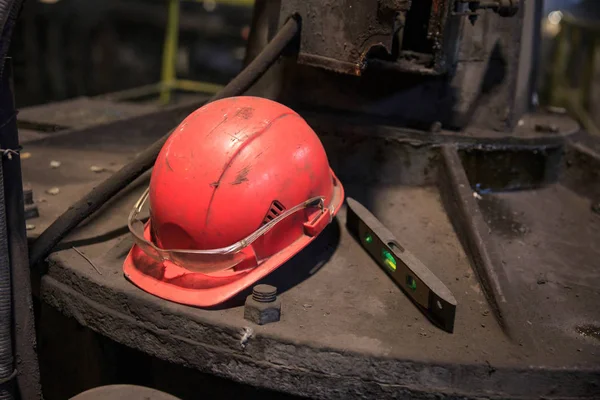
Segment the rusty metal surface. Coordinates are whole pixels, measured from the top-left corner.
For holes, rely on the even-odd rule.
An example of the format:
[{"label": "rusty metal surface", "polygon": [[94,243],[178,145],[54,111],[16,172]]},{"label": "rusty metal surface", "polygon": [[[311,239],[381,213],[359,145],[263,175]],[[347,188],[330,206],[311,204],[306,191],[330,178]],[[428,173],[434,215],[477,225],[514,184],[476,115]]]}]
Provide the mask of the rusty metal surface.
[{"label": "rusty metal surface", "polygon": [[[157,139],[206,101],[207,96],[199,95],[186,98],[182,103],[163,107],[152,104],[141,105],[136,103],[113,101],[104,98],[80,99],[50,104],[46,110],[43,105],[25,109],[18,114],[19,131],[21,143],[31,143],[68,146],[69,142],[75,147],[102,148],[107,145],[112,146],[111,151],[121,151],[122,146],[116,138],[123,135],[127,137],[129,146],[143,146],[149,143],[149,138]],[[92,110],[86,110],[85,104],[93,104]]]},{"label": "rusty metal surface", "polygon": [[[485,396],[535,398],[546,395],[581,397],[598,392],[596,345],[592,342],[579,345],[583,352],[558,350],[554,354],[520,346],[508,340],[491,314],[468,261],[447,219],[437,191],[433,188],[381,187],[348,186],[349,193],[364,197],[381,218],[391,222],[391,229],[447,283],[458,299],[457,324],[453,336],[443,333],[428,323],[337,222],[312,246],[273,275],[267,281],[285,289],[281,295],[283,305],[281,322],[257,328],[243,319],[243,306],[233,304],[218,310],[199,310],[162,301],[135,288],[121,276],[122,256],[132,244],[128,239],[110,251],[110,245],[93,246],[85,249],[103,273],[97,274],[86,261],[73,252],[65,251],[53,256],[49,272],[42,280],[42,296],[45,301],[87,326],[115,340],[168,361],[191,365],[200,370],[253,385],[319,398],[328,398],[409,396],[423,399],[431,393],[449,395],[459,392],[466,398]],[[253,329],[252,337],[243,342],[248,326]],[[470,377],[458,381],[451,376]]]},{"label": "rusty metal surface", "polygon": [[121,119],[129,118],[155,111],[157,107],[132,103],[116,103],[105,100],[93,98],[82,97],[71,100],[26,108],[19,113],[18,119],[21,126],[36,130],[36,127],[42,127],[41,131],[58,131],[71,128],[80,128],[84,126],[109,123]]},{"label": "rusty metal surface", "polygon": [[[500,261],[507,274],[513,292],[517,294],[519,304],[530,305],[522,308],[524,324],[531,325],[536,347],[549,353],[581,352],[586,351],[595,354],[596,362],[600,364],[599,337],[585,335],[581,331],[585,326],[600,329],[597,307],[600,302],[600,275],[598,269],[600,234],[600,218],[591,211],[591,199],[575,194],[559,183],[543,188],[521,192],[484,194],[478,202],[484,219],[491,234],[492,241],[501,255]],[[574,338],[557,343],[556,337]]]},{"label": "rusty metal surface", "polygon": [[[440,121],[446,129],[458,130],[477,129],[507,133],[513,132],[523,114],[529,109],[532,60],[529,55],[535,54],[533,41],[521,38],[532,30],[523,31],[523,23],[532,20],[530,7],[522,7],[517,15],[511,18],[502,18],[492,12],[483,12],[472,26],[465,17],[450,15],[440,22],[445,28],[439,30],[441,37],[429,46],[441,46],[437,53],[424,50],[419,43],[414,45],[416,50],[404,49],[396,59],[385,56],[386,50],[375,53],[365,69],[360,69],[364,60],[360,55],[351,58],[349,49],[363,42],[350,42],[364,26],[354,27],[351,18],[354,8],[339,8],[331,11],[321,2],[284,1],[279,18],[283,21],[293,10],[304,10],[302,40],[299,61],[311,60],[310,65],[298,65],[295,60],[289,61],[262,82],[263,89],[254,93],[281,101],[301,111],[308,111],[316,108],[380,118],[388,118],[391,125],[414,128],[428,126]],[[319,50],[303,51],[302,44],[313,46]],[[445,1],[435,1],[434,5],[448,9]],[[356,2],[370,5],[371,14],[377,2]],[[356,32],[349,36],[344,32],[355,28]],[[440,66],[444,69],[431,68],[432,63]],[[332,23],[325,23],[325,17],[332,19]],[[405,38],[410,30],[407,24]]]},{"label": "rusty metal surface", "polygon": [[[423,1],[415,2],[410,0],[326,1],[308,1],[286,0],[281,4],[280,23],[284,22],[291,14],[298,14],[302,18],[304,31],[312,34],[302,34],[298,58],[299,63],[340,73],[359,76],[367,68],[379,65],[367,62],[372,58],[379,59],[389,68],[393,68],[398,71],[434,75],[445,73],[452,51],[452,43],[456,37],[446,40],[447,22],[450,9],[450,2],[445,0]],[[403,39],[403,43],[394,43]]]},{"label": "rusty metal surface", "polygon": [[298,13],[302,19],[303,31],[312,33],[308,35],[301,35],[299,62],[328,69],[332,71],[360,75],[366,55],[373,46],[381,45],[387,52],[391,52],[393,34],[394,16],[395,12],[406,12],[410,6],[410,0],[401,1],[381,1],[377,0],[359,1],[348,0],[338,1],[305,1],[287,0],[282,1],[280,17],[283,24],[291,14]]},{"label": "rusty metal surface", "polygon": [[[341,212],[337,221],[309,248],[265,281],[278,287],[282,304],[281,321],[258,328],[242,318],[245,292],[233,302],[215,310],[201,310],[169,303],[144,293],[125,280],[122,274],[122,260],[132,243],[126,236],[106,235],[125,226],[126,216],[146,182],[142,180],[84,224],[68,241],[97,238],[76,244],[87,260],[69,246],[51,256],[50,267],[35,290],[44,301],[80,323],[116,341],[162,359],[256,386],[320,398],[413,396],[424,398],[433,393],[446,395],[537,398],[544,395],[582,397],[599,393],[598,343],[582,336],[557,336],[551,339],[566,346],[550,345],[555,353],[511,341],[500,328],[446,212],[438,186],[439,144],[451,140],[466,148],[478,145],[474,137],[403,132],[389,128],[376,134],[358,128],[343,133],[344,125],[321,124],[319,130],[331,164],[351,196],[360,200],[455,293],[458,302],[455,333],[450,336],[431,325],[344,230],[345,211]],[[50,136],[42,142],[25,144],[25,150],[32,155],[22,163],[25,177],[31,184],[37,201],[42,193],[46,201],[39,203],[41,214],[31,235],[37,234],[76,198],[82,195],[160,133],[156,127],[141,134],[136,142],[115,131],[98,141],[101,130]],[[566,137],[538,132],[516,145],[530,155],[547,145],[559,150]],[[487,145],[510,152],[514,139],[497,137]],[[48,169],[49,161],[57,158],[65,163],[58,169]],[[44,192],[51,186],[61,187],[60,193],[52,197]],[[535,175],[538,183],[554,179],[552,174]],[[89,168],[95,164],[108,167],[104,173],[95,173]],[[243,347],[240,343],[249,326],[254,330]],[[507,168],[525,169],[528,164],[525,159]],[[338,127],[328,132],[324,127]],[[481,152],[494,148],[483,146]]]}]

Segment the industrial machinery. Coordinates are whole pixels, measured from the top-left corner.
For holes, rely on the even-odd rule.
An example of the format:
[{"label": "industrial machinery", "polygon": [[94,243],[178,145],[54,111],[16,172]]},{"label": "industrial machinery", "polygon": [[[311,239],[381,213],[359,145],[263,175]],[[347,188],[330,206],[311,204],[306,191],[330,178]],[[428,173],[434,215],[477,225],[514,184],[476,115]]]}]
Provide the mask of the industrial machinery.
[{"label": "industrial machinery", "polygon": [[[530,0],[469,1],[465,0],[256,0],[245,69],[217,95],[160,107],[117,100],[109,96],[71,100],[21,110],[18,120],[29,129],[20,129],[22,177],[32,189],[40,217],[29,220],[30,258],[42,386],[47,399],[67,398],[95,386],[119,383],[141,384],[181,398],[249,396],[253,398],[433,398],[488,399],[600,398],[600,203],[600,142],[564,113],[534,108],[532,103],[541,2]],[[121,268],[134,241],[124,225],[131,208],[148,185],[148,173],[170,130],[204,102],[246,93],[279,101],[301,115],[321,138],[331,168],[351,198],[353,213],[345,207],[313,242],[254,287],[217,306],[202,308],[173,303],[145,292],[126,279]],[[243,302],[255,304],[277,303],[277,318],[250,318]],[[418,279],[402,279],[379,267],[391,262],[393,271],[407,271],[396,264],[403,261]],[[17,365],[15,381],[22,392],[36,385]],[[441,330],[420,313],[424,309],[442,317]],[[417,285],[428,281],[439,290],[419,291]],[[356,210],[370,220],[356,226]],[[60,168],[48,168],[50,161],[60,161]]]}]

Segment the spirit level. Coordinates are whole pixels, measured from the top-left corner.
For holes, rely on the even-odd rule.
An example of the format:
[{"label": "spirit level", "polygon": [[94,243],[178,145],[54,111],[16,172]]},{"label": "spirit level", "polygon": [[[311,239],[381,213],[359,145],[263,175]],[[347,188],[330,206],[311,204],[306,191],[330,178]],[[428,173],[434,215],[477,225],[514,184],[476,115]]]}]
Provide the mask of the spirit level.
[{"label": "spirit level", "polygon": [[347,216],[347,227],[365,249],[427,317],[436,325],[449,332],[453,332],[456,308],[456,300],[448,288],[420,261],[416,257],[401,246],[394,236],[377,218],[358,202],[351,198],[347,198],[348,209]]}]

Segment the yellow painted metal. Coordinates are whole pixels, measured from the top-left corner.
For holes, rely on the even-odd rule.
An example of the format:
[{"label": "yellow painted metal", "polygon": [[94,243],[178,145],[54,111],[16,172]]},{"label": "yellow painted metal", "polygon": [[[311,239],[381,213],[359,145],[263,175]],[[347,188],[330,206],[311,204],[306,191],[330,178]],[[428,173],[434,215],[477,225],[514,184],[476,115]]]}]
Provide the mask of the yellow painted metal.
[{"label": "yellow painted metal", "polygon": [[[553,57],[548,92],[548,98],[550,105],[564,107],[572,113],[584,127],[587,131],[593,134],[600,134],[600,129],[590,115],[591,99],[597,50],[600,43],[600,27],[576,20],[566,15],[561,19],[560,30],[556,38],[556,45]],[[584,61],[578,74],[580,78],[576,84],[572,83],[570,77],[574,76],[570,69],[574,67],[573,60],[578,59],[578,53]]]},{"label": "yellow painted metal", "polygon": [[168,19],[166,29],[163,53],[161,80],[161,89],[160,100],[162,104],[168,104],[170,100],[171,88],[176,79],[176,61],[178,45],[179,24],[180,0],[168,0]]},{"label": "yellow painted metal", "polygon": [[[254,2],[254,0],[210,0],[208,1],[213,1],[217,4],[231,5],[234,6],[242,6],[249,7],[253,6]],[[201,3],[205,3],[203,2],[207,0],[191,0],[193,1]]]},{"label": "yellow painted metal", "polygon": [[188,80],[176,80],[174,83],[173,88],[176,89],[193,92],[208,93],[215,94],[225,86],[217,84],[207,82],[196,81]]},{"label": "yellow painted metal", "polygon": [[[179,31],[180,0],[168,0],[168,16],[164,42],[162,63],[161,80],[159,84],[160,92],[160,102],[165,105],[170,102],[172,90],[176,89],[190,91],[208,93],[216,93],[222,86],[208,82],[204,82],[185,80],[178,80],[176,76],[176,71]],[[254,5],[254,0],[207,0],[219,4],[244,7],[250,7]],[[203,2],[206,0],[189,0],[188,1]]]}]

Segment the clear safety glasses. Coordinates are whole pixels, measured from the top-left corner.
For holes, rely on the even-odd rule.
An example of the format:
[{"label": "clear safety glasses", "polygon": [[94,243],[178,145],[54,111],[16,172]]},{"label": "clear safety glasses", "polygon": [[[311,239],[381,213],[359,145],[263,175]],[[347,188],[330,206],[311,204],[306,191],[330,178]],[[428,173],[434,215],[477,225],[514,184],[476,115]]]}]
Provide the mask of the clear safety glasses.
[{"label": "clear safety glasses", "polygon": [[271,230],[279,223],[300,210],[313,207],[319,207],[321,215],[325,212],[324,197],[313,197],[285,211],[262,226],[245,238],[229,246],[217,249],[199,250],[162,249],[144,238],[145,223],[137,217],[142,211],[149,195],[149,188],[147,188],[135,205],[128,218],[128,226],[134,238],[135,242],[145,254],[157,261],[169,261],[182,267],[196,272],[211,273],[225,270],[233,267],[245,260],[249,255],[243,251],[251,244]]}]

